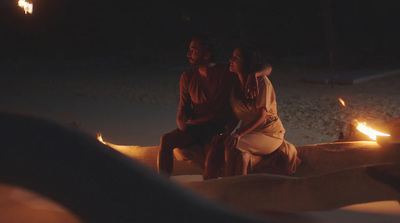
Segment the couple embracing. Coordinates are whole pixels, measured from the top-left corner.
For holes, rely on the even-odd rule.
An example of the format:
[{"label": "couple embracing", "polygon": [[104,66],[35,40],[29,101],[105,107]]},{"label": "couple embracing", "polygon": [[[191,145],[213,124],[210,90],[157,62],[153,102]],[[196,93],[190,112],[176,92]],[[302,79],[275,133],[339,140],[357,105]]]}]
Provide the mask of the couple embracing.
[{"label": "couple embracing", "polygon": [[215,63],[214,56],[217,43],[212,37],[205,35],[193,35],[187,56],[192,67],[183,72],[180,79],[180,101],[177,114],[177,120],[178,128],[165,134],[161,137],[157,163],[159,172],[170,176],[173,168],[173,148],[180,148],[194,144],[202,145],[206,154],[205,167],[203,179],[217,178],[221,167],[224,166],[224,176],[246,175],[252,156],[265,156],[275,153],[279,150],[285,157],[287,174],[294,173],[298,160],[296,148],[284,139],[285,130],[277,114],[277,108],[275,92],[271,83],[267,76],[271,73],[271,66],[266,63],[262,63],[259,50],[252,43],[241,43],[236,46],[230,59],[229,64]]}]

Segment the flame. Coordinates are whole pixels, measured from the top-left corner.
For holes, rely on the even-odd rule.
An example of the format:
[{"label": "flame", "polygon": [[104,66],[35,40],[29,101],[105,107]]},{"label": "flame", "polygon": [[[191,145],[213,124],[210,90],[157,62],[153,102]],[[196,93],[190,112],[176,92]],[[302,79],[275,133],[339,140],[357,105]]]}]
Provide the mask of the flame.
[{"label": "flame", "polygon": [[383,133],[375,130],[368,126],[367,126],[365,122],[361,123],[356,120],[354,121],[357,125],[356,124],[356,129],[363,133],[369,137],[373,140],[376,140],[376,136],[390,136],[390,134]]},{"label": "flame", "polygon": [[31,14],[32,14],[33,10],[33,3],[29,3],[24,0],[19,0],[18,2],[18,6],[24,9],[26,15],[28,13]]},{"label": "flame", "polygon": [[97,140],[111,148],[129,157],[133,158],[137,160],[144,159],[146,159],[146,157],[149,157],[149,153],[154,154],[155,157],[158,152],[158,147],[156,147],[149,149],[142,149],[144,148],[140,146],[130,145],[119,145],[104,141],[101,133],[97,133]]},{"label": "flame", "polygon": [[107,145],[105,141],[103,140],[102,135],[101,133],[97,133],[97,137],[98,141],[99,141],[104,144]]},{"label": "flame", "polygon": [[341,104],[345,107],[346,106],[345,101],[341,98],[339,97],[338,99]]}]

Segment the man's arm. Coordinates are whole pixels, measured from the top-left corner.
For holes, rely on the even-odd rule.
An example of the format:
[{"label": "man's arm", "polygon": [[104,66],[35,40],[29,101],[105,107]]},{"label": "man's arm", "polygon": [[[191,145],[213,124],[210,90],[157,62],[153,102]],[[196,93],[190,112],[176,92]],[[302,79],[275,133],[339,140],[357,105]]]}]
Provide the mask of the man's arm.
[{"label": "man's arm", "polygon": [[272,66],[268,63],[263,63],[265,64],[260,64],[260,66],[257,70],[256,68],[256,72],[254,73],[249,74],[246,83],[246,90],[245,90],[247,98],[252,99],[256,97],[259,92],[258,84],[257,81],[257,77],[265,75],[268,76],[271,74],[272,70]]},{"label": "man's arm", "polygon": [[271,74],[272,70],[272,66],[268,63],[265,63],[260,65],[259,69],[256,70],[256,77],[262,76],[264,75],[269,76]]},{"label": "man's arm", "polygon": [[178,127],[181,131],[185,131],[187,127],[186,122],[188,119],[185,113],[181,107],[178,107],[178,110],[176,120]]},{"label": "man's arm", "polygon": [[186,73],[181,74],[180,83],[180,103],[179,103],[177,115],[176,120],[178,127],[181,131],[185,131],[187,127],[186,123],[189,119],[191,108],[191,98],[187,88],[188,84],[188,79]]}]

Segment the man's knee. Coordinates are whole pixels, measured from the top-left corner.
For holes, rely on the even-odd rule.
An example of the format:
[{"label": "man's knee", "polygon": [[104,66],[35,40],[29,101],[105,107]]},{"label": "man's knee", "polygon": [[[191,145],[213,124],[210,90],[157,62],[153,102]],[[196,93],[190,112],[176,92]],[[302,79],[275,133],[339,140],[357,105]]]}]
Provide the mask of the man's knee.
[{"label": "man's knee", "polygon": [[175,129],[177,130],[172,131],[161,136],[160,141],[161,149],[166,150],[166,149],[173,150],[176,146],[177,148],[177,144],[180,140],[182,133],[179,129]]},{"label": "man's knee", "polygon": [[160,141],[161,149],[165,149],[172,146],[172,141],[173,143],[172,137],[170,133],[169,133],[162,135]]}]

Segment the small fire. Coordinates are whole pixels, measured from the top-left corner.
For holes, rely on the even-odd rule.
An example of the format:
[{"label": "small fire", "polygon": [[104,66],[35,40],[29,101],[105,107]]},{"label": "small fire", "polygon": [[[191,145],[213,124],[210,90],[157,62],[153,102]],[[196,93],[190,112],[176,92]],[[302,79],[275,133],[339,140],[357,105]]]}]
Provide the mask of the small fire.
[{"label": "small fire", "polygon": [[33,3],[26,2],[25,0],[19,0],[18,2],[18,6],[24,9],[26,15],[27,13],[32,14],[33,10]]},{"label": "small fire", "polygon": [[[373,129],[370,127],[364,122],[362,123],[355,119],[353,122],[357,130],[361,132],[366,135],[373,140],[376,140],[376,137],[379,136],[390,136],[389,134],[383,133]],[[346,107],[345,101],[341,98],[339,97],[338,99],[343,106]]]},{"label": "small fire", "polygon": [[338,99],[343,106],[345,107],[346,105],[343,99],[339,97]]},{"label": "small fire", "polygon": [[379,136],[390,136],[390,134],[383,133],[375,130],[368,126],[367,126],[365,122],[363,123],[359,122],[356,120],[353,121],[358,125],[356,125],[356,129],[363,133],[369,137],[373,140],[376,140],[376,137]]},{"label": "small fire", "polygon": [[106,145],[106,142],[103,140],[102,135],[101,133],[97,133],[97,137],[98,141],[99,141],[104,144]]}]

